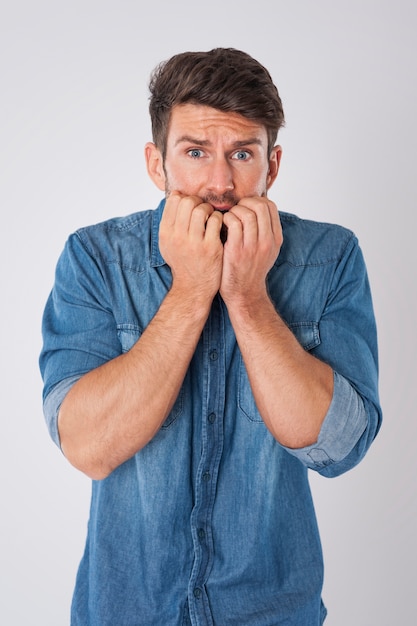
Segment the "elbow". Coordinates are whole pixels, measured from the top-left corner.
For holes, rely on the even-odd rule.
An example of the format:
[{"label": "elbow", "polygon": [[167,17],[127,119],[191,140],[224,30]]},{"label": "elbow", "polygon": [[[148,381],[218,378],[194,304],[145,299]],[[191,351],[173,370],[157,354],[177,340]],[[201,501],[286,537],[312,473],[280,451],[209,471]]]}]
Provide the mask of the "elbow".
[{"label": "elbow", "polygon": [[322,414],[314,416],[316,417],[311,416],[309,422],[304,418],[303,414],[290,414],[290,417],[281,415],[279,416],[268,416],[264,417],[264,421],[273,436],[283,447],[294,450],[307,448],[316,444],[319,438],[321,429],[325,416]]},{"label": "elbow", "polygon": [[103,459],[93,454],[91,450],[80,449],[76,449],[67,443],[61,441],[61,449],[68,462],[76,469],[84,474],[92,480],[98,481],[106,478],[110,475],[114,468],[105,463]]},{"label": "elbow", "polygon": [[61,450],[68,462],[75,468],[93,480],[102,480],[108,477],[115,468],[117,464],[111,465],[109,461],[110,455],[104,450],[103,445],[99,445],[98,438],[82,432],[79,421],[76,426],[71,419],[68,419],[68,413],[65,409],[65,406],[61,406],[58,418],[58,430]]},{"label": "elbow", "polygon": [[64,424],[60,420],[58,427],[61,450],[68,462],[75,468],[93,480],[102,480],[108,477],[115,468],[107,461],[108,457],[99,446],[88,441],[84,440],[72,432],[65,429]]},{"label": "elbow", "polygon": [[319,429],[306,431],[296,431],[289,434],[287,433],[284,434],[271,432],[275,438],[280,444],[286,448],[294,450],[307,448],[316,444],[318,440],[319,434]]}]

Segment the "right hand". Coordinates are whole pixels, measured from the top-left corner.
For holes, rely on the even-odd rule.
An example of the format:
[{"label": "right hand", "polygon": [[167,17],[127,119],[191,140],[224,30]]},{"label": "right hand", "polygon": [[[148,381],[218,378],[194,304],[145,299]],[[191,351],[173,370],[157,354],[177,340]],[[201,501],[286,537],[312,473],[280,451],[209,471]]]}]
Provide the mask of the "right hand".
[{"label": "right hand", "polygon": [[194,196],[186,196],[174,190],[167,198],[160,225],[159,238],[160,251],[164,259],[171,269],[173,277],[173,286],[194,298],[200,298],[211,302],[218,291],[221,283],[223,255],[223,246],[220,239],[220,232],[224,217],[208,203],[203,203],[200,197]]}]

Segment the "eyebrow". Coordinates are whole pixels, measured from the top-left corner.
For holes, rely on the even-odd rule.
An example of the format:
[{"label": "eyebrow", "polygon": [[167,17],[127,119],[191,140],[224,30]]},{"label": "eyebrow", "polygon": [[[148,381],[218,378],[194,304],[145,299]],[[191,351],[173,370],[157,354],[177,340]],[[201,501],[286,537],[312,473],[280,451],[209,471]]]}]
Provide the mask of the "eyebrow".
[{"label": "eyebrow", "polygon": [[[181,143],[190,143],[196,145],[203,146],[207,146],[211,144],[210,140],[205,140],[196,138],[189,135],[184,135],[176,140],[175,145],[176,146]],[[262,141],[257,137],[250,137],[245,140],[241,140],[233,142],[232,147],[237,148],[255,144],[262,145]]]}]

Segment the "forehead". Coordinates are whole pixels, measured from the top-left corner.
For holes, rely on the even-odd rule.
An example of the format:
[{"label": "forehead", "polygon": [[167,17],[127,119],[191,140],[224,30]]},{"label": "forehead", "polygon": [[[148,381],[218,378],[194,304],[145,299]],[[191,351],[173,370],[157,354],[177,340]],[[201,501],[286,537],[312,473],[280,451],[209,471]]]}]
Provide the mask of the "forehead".
[{"label": "forehead", "polygon": [[203,140],[214,141],[220,138],[232,141],[242,141],[256,138],[263,144],[267,145],[267,134],[265,126],[234,112],[226,112],[203,105],[186,103],[174,106],[171,113],[168,131],[168,143],[174,143],[183,136]]}]

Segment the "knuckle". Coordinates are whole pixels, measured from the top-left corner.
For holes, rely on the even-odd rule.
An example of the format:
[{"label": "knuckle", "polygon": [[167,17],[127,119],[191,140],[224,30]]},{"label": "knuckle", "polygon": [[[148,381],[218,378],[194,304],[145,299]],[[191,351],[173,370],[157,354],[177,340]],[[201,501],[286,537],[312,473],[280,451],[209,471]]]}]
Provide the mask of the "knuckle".
[{"label": "knuckle", "polygon": [[206,205],[199,204],[193,208],[193,215],[197,216],[204,217],[206,216],[208,212],[207,207],[204,206]]}]

